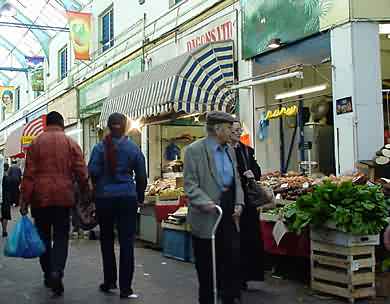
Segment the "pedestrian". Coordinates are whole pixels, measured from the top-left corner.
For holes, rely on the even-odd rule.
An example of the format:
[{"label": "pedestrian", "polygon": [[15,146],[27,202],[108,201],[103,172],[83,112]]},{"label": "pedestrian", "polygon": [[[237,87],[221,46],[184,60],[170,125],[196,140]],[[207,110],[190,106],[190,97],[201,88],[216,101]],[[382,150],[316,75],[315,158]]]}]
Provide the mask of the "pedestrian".
[{"label": "pedestrian", "polygon": [[188,146],[185,152],[184,167],[184,187],[189,200],[189,210],[188,219],[192,229],[192,235],[195,263],[199,284],[199,304],[213,304],[212,249],[212,229],[217,220],[216,205],[220,206],[223,211],[223,216],[216,233],[216,261],[218,294],[224,304],[230,304],[241,303],[240,278],[240,245],[239,230],[236,222],[242,212],[244,205],[244,199],[238,171],[236,165],[236,159],[234,151],[227,143],[230,141],[231,129],[234,119],[231,115],[223,112],[213,111],[206,116],[206,123],[207,137],[199,140]]},{"label": "pedestrian", "polygon": [[256,207],[249,201],[246,187],[248,180],[252,178],[259,182],[261,175],[261,170],[254,156],[254,149],[240,142],[240,139],[243,132],[241,122],[237,119],[233,124],[232,128],[231,143],[235,151],[238,165],[238,169],[244,194],[245,207],[241,216],[240,223],[241,251],[241,269],[242,289],[246,290],[248,286],[247,283],[250,281],[264,281],[264,276],[263,255],[264,249],[263,242],[261,238],[260,229],[259,214]]},{"label": "pedestrian", "polygon": [[5,239],[8,235],[7,228],[9,219],[10,221],[11,219],[11,206],[9,198],[9,194],[8,175],[9,165],[8,163],[4,163],[4,167],[2,183],[2,196],[1,213],[2,235]]},{"label": "pedestrian", "polygon": [[76,179],[86,200],[88,197],[89,190],[88,183],[88,172],[80,146],[64,133],[64,120],[61,114],[57,112],[50,112],[47,116],[47,127],[44,133],[34,140],[27,154],[24,175],[22,182],[22,196],[20,213],[25,216],[28,212],[28,205],[31,205],[31,213],[40,236],[46,247],[46,251],[40,258],[40,262],[44,275],[44,285],[52,289],[54,296],[60,296],[64,293],[63,279],[68,250],[70,223],[70,212],[75,203],[75,196],[73,184]]},{"label": "pedestrian", "polygon": [[7,180],[9,192],[9,198],[11,206],[18,206],[19,202],[20,192],[20,186],[22,178],[22,172],[18,165],[16,160],[12,160],[11,165],[11,166],[8,171],[8,176]]},{"label": "pedestrian", "polygon": [[126,131],[126,116],[115,112],[108,119],[109,134],[101,142],[94,146],[89,163],[89,171],[94,187],[94,193],[96,200],[96,210],[98,222],[100,229],[100,241],[103,264],[104,281],[99,287],[100,291],[107,293],[117,288],[117,268],[114,247],[115,236],[113,227],[117,227],[120,249],[119,278],[120,298],[138,298],[132,288],[134,269],[134,245],[136,229],[136,221],[138,204],[143,203],[147,180],[144,156],[137,145],[125,135]]}]

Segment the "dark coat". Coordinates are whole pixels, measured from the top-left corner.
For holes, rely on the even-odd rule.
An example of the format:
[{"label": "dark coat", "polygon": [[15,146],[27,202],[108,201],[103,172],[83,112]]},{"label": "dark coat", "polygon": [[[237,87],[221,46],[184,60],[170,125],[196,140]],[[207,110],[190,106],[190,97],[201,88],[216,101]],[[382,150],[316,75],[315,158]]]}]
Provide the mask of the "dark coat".
[{"label": "dark coat", "polygon": [[252,171],[256,180],[260,180],[261,174],[261,170],[254,157],[254,149],[241,143],[235,148],[237,158],[238,168],[244,192],[245,202],[245,207],[240,221],[241,239],[241,251],[242,271],[241,275],[244,283],[251,281],[264,281],[264,268],[263,259],[264,253],[263,242],[261,238],[259,215],[257,209],[251,206],[246,195],[246,177],[242,174],[249,169]]}]

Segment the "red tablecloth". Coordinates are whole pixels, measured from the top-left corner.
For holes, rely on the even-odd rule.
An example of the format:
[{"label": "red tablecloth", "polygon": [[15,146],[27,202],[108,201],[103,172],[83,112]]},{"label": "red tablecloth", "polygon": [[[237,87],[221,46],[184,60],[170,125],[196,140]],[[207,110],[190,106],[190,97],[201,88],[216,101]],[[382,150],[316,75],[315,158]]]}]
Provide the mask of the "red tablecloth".
[{"label": "red tablecloth", "polygon": [[275,241],[272,234],[273,229],[275,222],[269,222],[261,221],[261,232],[263,240],[265,252],[276,255],[283,255],[305,257],[310,257],[310,241],[309,232],[306,232],[299,235],[292,233],[285,234],[278,247]]}]

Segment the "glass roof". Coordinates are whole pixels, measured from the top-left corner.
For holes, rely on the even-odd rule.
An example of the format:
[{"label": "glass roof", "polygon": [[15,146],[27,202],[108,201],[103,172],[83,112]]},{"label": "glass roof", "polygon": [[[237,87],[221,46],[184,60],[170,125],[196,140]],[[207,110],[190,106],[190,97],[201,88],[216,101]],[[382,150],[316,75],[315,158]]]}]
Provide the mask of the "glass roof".
[{"label": "glass roof", "polygon": [[[0,22],[5,23],[32,24],[47,27],[67,27],[66,10],[80,10],[92,0],[0,0]],[[26,27],[15,27],[0,25],[0,67],[26,67],[25,56],[48,56],[48,52],[50,39],[56,35],[57,31],[46,29],[33,29]],[[2,71],[3,76],[14,78],[16,72]]]}]

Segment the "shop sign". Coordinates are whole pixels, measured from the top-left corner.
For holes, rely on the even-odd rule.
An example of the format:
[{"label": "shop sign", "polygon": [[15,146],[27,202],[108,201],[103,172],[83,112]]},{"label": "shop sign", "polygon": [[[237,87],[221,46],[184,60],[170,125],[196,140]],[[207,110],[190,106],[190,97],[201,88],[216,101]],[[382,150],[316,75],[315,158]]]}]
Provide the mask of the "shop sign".
[{"label": "shop sign", "polygon": [[211,22],[206,19],[206,24],[201,23],[197,29],[188,34],[178,39],[178,48],[180,53],[189,52],[196,48],[208,43],[213,42],[228,40],[232,40],[236,41],[237,33],[237,28],[236,12],[230,13]]},{"label": "shop sign", "polygon": [[243,16],[243,35],[242,42],[243,56],[245,59],[253,57],[268,50],[272,40],[278,39],[283,44],[290,43],[309,36],[350,20],[349,0],[314,0],[291,1],[269,0],[240,0]]},{"label": "shop sign", "polygon": [[86,110],[96,103],[103,100],[108,97],[110,93],[112,88],[118,85],[132,77],[137,73],[141,72],[142,62],[140,57],[124,65],[112,72],[103,76],[103,77],[90,84],[86,86],[81,88],[79,91],[80,109],[80,113],[85,113]]}]

